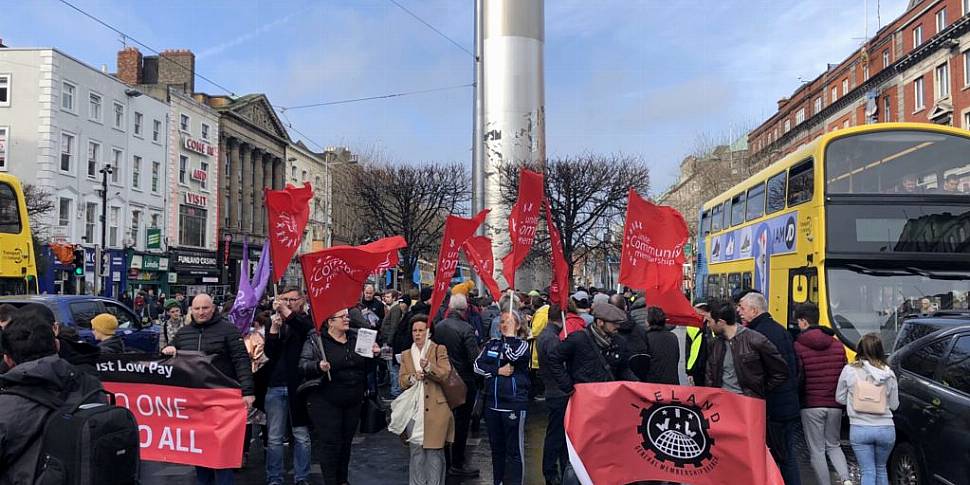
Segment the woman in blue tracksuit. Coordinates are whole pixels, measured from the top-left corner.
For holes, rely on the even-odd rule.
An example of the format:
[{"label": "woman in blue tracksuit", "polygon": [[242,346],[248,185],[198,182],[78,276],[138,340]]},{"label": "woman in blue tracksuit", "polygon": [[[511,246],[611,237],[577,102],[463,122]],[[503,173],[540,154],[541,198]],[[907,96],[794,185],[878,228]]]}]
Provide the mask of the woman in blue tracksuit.
[{"label": "woman in blue tracksuit", "polygon": [[500,318],[501,337],[489,340],[475,362],[475,372],[485,377],[484,398],[486,409],[485,415],[492,455],[494,485],[521,485],[524,477],[524,436],[526,415],[529,399],[529,366],[531,354],[527,340],[528,332],[517,312],[504,312]]}]

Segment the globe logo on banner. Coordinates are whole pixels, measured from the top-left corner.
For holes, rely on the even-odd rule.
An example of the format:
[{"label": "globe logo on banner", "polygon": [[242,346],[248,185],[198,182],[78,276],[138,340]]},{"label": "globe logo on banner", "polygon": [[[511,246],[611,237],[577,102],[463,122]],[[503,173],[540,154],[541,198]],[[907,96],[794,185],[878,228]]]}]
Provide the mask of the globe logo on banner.
[{"label": "globe logo on banner", "polygon": [[711,450],[714,440],[708,435],[709,425],[700,408],[688,404],[659,402],[641,410],[641,424],[636,428],[643,440],[641,444],[644,450],[652,450],[658,462],[667,462],[678,468],[683,468],[687,465],[702,467],[705,461],[712,459]]}]

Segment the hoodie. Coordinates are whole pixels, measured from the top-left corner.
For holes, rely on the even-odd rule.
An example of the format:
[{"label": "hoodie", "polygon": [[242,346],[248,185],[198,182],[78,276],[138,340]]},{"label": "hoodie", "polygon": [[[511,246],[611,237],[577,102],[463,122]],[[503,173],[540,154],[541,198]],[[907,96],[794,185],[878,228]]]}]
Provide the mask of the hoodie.
[{"label": "hoodie", "polygon": [[[898,408],[899,403],[898,396],[898,388],[896,376],[888,366],[881,369],[874,366],[867,361],[863,360],[847,365],[843,369],[839,378],[836,394],[836,401],[847,406],[847,412],[851,425],[872,426],[894,426],[892,411]],[[880,415],[856,412],[852,404],[852,397],[855,384],[857,379],[866,379],[875,384],[884,386],[887,394],[887,412]]]},{"label": "hoodie", "polygon": [[844,347],[834,336],[834,331],[827,327],[813,326],[800,333],[794,345],[802,380],[801,385],[802,398],[801,403],[803,408],[839,408],[843,407],[835,400],[835,393],[839,377],[843,368],[847,363]]}]

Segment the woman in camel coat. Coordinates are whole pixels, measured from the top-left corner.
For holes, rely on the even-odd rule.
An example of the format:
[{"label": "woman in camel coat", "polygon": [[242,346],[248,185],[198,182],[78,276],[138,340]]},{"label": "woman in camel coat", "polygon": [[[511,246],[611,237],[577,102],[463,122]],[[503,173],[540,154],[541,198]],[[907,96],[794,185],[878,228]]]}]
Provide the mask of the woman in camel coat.
[{"label": "woman in camel coat", "polygon": [[410,454],[410,485],[444,485],[446,477],[446,464],[444,452],[445,443],[454,441],[454,418],[440,384],[450,373],[451,367],[446,348],[431,341],[428,329],[428,315],[415,315],[409,323],[414,342],[410,348],[402,353],[399,381],[402,390],[406,390],[422,381],[424,388],[423,441],[419,444],[414,439],[409,440]]}]

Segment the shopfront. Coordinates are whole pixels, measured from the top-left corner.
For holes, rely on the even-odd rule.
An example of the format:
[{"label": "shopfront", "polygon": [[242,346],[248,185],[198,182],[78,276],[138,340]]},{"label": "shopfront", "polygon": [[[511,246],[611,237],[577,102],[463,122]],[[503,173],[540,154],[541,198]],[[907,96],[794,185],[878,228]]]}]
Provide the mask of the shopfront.
[{"label": "shopfront", "polygon": [[175,248],[171,250],[172,266],[169,276],[169,286],[172,292],[182,292],[187,295],[192,295],[204,292],[219,301],[225,296],[229,287],[222,282],[222,271],[218,263],[217,253],[213,251],[194,249]]},{"label": "shopfront", "polygon": [[133,294],[141,290],[156,295],[162,294],[170,295],[168,278],[169,268],[169,256],[149,254],[131,250],[128,257],[126,293]]}]

